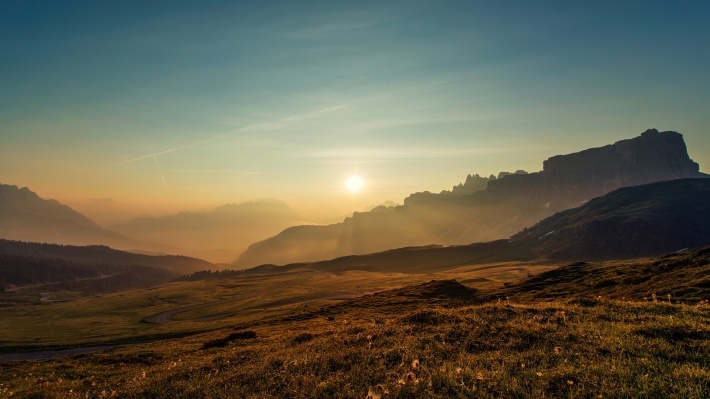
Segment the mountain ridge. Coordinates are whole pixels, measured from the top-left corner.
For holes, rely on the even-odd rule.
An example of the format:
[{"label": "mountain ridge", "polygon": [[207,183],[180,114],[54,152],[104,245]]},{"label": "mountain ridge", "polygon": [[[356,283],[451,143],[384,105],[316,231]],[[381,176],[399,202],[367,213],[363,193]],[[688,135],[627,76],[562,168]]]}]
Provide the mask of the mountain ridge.
[{"label": "mountain ridge", "polygon": [[[266,264],[244,270],[244,274],[281,273],[305,269],[337,273],[354,270],[365,271],[409,273],[425,273],[465,266],[506,262],[566,262],[620,260],[653,257],[684,250],[692,250],[710,245],[710,178],[696,178],[657,182],[644,185],[620,188],[575,208],[555,214],[507,239],[454,246],[431,245],[399,248],[369,254],[351,255],[315,262],[294,263],[281,266]],[[637,220],[652,220],[656,218],[658,223],[638,225]],[[600,225],[596,221],[606,221]]]},{"label": "mountain ridge", "polygon": [[543,162],[543,172],[510,174],[497,179],[488,179],[486,189],[463,195],[419,193],[409,197],[403,206],[381,209],[376,212],[357,212],[340,223],[323,226],[298,226],[289,228],[274,236],[251,245],[235,262],[236,267],[247,267],[265,263],[282,264],[297,262],[310,262],[347,255],[371,253],[399,247],[433,244],[460,245],[506,238],[559,211],[575,207],[592,198],[603,195],[619,187],[682,178],[705,177],[699,170],[699,165],[689,158],[683,136],[678,132],[649,129],[637,137],[618,141],[612,144],[565,155],[554,156]]},{"label": "mountain ridge", "polygon": [[168,249],[165,245],[161,247],[153,245],[149,247],[138,241],[113,231],[103,228],[87,217],[70,207],[55,200],[42,198],[28,188],[14,185],[0,184],[0,238],[22,241],[55,243],[69,245],[106,245],[128,251],[133,250],[158,251]]}]

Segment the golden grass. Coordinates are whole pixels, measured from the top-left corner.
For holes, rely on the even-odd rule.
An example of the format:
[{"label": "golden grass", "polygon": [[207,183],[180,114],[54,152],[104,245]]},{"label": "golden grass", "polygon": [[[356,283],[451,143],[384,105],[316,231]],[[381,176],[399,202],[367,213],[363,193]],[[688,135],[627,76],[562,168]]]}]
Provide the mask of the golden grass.
[{"label": "golden grass", "polygon": [[[281,275],[251,276],[239,279],[172,283],[153,288],[104,295],[97,298],[85,298],[63,303],[39,303],[39,292],[22,291],[4,294],[2,298],[13,305],[0,308],[0,319],[14,327],[0,329],[0,352],[15,351],[20,348],[40,348],[77,345],[93,345],[114,342],[133,342],[209,330],[260,319],[269,316],[289,314],[364,294],[418,283],[432,279],[456,277],[465,280],[475,280],[468,285],[486,288],[500,286],[503,282],[525,276],[528,271],[547,270],[555,266],[523,265],[515,263],[490,266],[477,265],[431,274],[412,274],[353,271],[337,274],[304,270]],[[175,322],[163,325],[149,323],[153,316],[162,312],[187,306],[218,301],[244,295],[257,295],[244,300],[176,314],[172,318]]]},{"label": "golden grass", "polygon": [[[437,398],[561,397],[584,398],[671,397],[704,398],[710,383],[710,308],[697,306],[604,301],[586,307],[565,301],[505,305],[500,303],[455,307],[433,307],[421,300],[404,313],[393,314],[374,308],[356,318],[344,306],[341,313],[298,321],[281,319],[250,326],[248,330],[229,328],[194,336],[75,357],[38,362],[0,362],[0,392],[14,397],[239,398],[287,397],[302,398],[402,398],[430,397]],[[205,349],[206,343],[231,337],[224,345]]]}]

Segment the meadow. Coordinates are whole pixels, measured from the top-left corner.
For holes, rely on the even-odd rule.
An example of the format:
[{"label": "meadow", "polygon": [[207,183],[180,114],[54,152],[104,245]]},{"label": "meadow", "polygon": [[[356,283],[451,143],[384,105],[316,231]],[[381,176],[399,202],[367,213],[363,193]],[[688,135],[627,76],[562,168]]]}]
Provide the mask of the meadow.
[{"label": "meadow", "polygon": [[234,397],[255,398],[272,397],[295,398],[533,397],[612,398],[706,397],[710,385],[709,354],[710,346],[710,308],[666,303],[607,301],[580,304],[573,301],[556,301],[533,304],[518,304],[505,301],[476,305],[448,305],[444,298],[433,308],[425,298],[396,307],[374,301],[356,313],[346,306],[332,312],[304,314],[301,320],[291,317],[220,329],[207,333],[99,353],[35,362],[0,362],[2,397],[144,397],[199,398]]},{"label": "meadow", "polygon": [[[710,390],[710,313],[703,281],[692,280],[707,273],[707,253],[636,262],[563,265],[524,264],[465,267],[432,275],[382,274],[355,272],[336,274],[300,272],[249,279],[233,279],[171,284],[154,289],[123,293],[124,324],[135,330],[119,333],[115,337],[163,335],[162,339],[94,353],[37,361],[0,361],[0,397],[153,398],[525,398],[705,398]],[[222,299],[235,292],[247,294],[258,288],[263,296],[177,314],[172,322],[160,326],[145,320],[168,308]],[[42,312],[52,308],[67,313],[70,305],[100,313],[112,311],[108,297],[37,306]],[[648,295],[636,274],[657,270],[649,281],[660,289]],[[13,343],[30,342],[17,334]],[[376,291],[349,299],[345,296]],[[61,343],[75,342],[66,335]],[[211,321],[195,321],[217,315]],[[188,286],[192,295],[182,296]]]},{"label": "meadow", "polygon": [[[0,329],[0,353],[60,347],[99,345],[148,341],[166,337],[183,336],[267,317],[290,314],[305,309],[329,304],[365,294],[404,286],[434,279],[458,278],[480,288],[499,286],[512,279],[518,279],[530,273],[550,269],[549,265],[512,263],[500,265],[481,265],[469,266],[428,274],[387,273],[356,271],[332,273],[304,269],[282,274],[248,275],[237,278],[172,283],[147,289],[127,291],[86,298],[81,298],[77,292],[51,292],[50,300],[70,299],[66,302],[39,302],[43,287],[0,294],[0,320],[12,327]],[[175,314],[169,318],[174,322],[163,324],[154,324],[154,317],[161,313],[190,306],[234,299],[243,299]]]}]

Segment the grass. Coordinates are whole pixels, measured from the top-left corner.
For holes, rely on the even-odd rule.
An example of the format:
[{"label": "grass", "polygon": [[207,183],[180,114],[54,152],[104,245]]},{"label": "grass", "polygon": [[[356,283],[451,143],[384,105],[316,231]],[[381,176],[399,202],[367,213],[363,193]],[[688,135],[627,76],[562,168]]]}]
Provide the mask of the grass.
[{"label": "grass", "polygon": [[[267,317],[290,314],[334,303],[350,297],[427,281],[433,278],[447,278],[482,279],[476,286],[485,287],[497,286],[510,279],[519,278],[527,273],[520,270],[548,270],[554,266],[524,265],[515,263],[498,265],[492,270],[490,265],[465,267],[433,274],[412,274],[351,271],[337,274],[304,270],[279,275],[253,276],[223,280],[172,283],[153,288],[104,295],[97,298],[80,298],[69,302],[55,303],[40,303],[40,291],[25,290],[0,294],[0,318],[13,328],[0,328],[0,353],[22,350],[81,345],[86,346],[118,342],[137,342],[153,339],[157,336],[184,335],[257,320]],[[258,296],[240,301],[178,313],[171,318],[176,322],[163,325],[150,323],[154,315],[166,311],[196,304],[207,303],[250,294]],[[61,293],[51,298],[72,298],[71,293]]]},{"label": "grass", "polygon": [[353,317],[345,306],[338,314],[301,321],[284,321],[253,326],[248,330],[225,329],[197,336],[100,353],[40,362],[0,362],[0,390],[6,398],[13,391],[13,397],[169,397],[173,398],[264,397],[355,398],[367,397],[400,398],[429,397],[437,398],[562,397],[583,398],[670,397],[703,398],[710,387],[710,307],[658,303],[603,301],[587,307],[567,300],[531,304],[497,303],[458,307],[430,306],[421,299],[408,312],[394,314],[372,307],[365,317]]},{"label": "grass", "polygon": [[[0,362],[0,397],[125,398],[468,398],[706,398],[710,386],[710,305],[703,300],[708,253],[698,252],[645,261],[569,265],[553,270],[551,266],[509,265],[465,267],[435,276],[471,282],[465,286],[449,279],[422,283],[432,276],[349,272],[335,275],[305,272],[250,280],[240,279],[174,284],[151,290],[123,293],[126,303],[111,308],[105,297],[87,300],[88,310],[120,313],[134,321],[157,310],[216,300],[238,291],[241,295],[260,286],[264,295],[228,309],[220,305],[211,312],[237,311],[233,316],[202,323],[189,319],[161,326],[144,323],[144,336],[163,340],[88,354],[35,362]],[[400,285],[408,286],[341,301],[323,299],[331,295]],[[41,309],[65,309],[72,302],[37,307]],[[658,287],[658,301],[647,298],[647,291]],[[259,313],[253,309],[276,303],[279,307]],[[637,280],[643,272],[653,275],[642,283]],[[667,291],[679,299],[669,301],[663,296]],[[187,316],[209,317],[209,312]],[[152,309],[134,307],[149,304]]]}]

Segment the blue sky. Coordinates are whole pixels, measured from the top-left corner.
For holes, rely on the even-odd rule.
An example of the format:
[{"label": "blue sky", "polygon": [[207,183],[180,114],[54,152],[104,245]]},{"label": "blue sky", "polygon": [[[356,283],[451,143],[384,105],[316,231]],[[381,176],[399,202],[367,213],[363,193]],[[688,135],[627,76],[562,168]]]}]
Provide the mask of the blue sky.
[{"label": "blue sky", "polygon": [[[126,202],[159,205],[163,211],[269,197],[280,198],[308,215],[334,214],[389,200],[401,201],[409,192],[446,189],[464,180],[467,173],[489,174],[514,169],[541,170],[543,159],[636,136],[649,127],[683,132],[692,157],[706,172],[710,164],[710,50],[710,2],[423,1],[295,2],[132,2],[10,1],[0,5],[0,182],[27,186],[45,196],[64,200],[111,197]],[[354,195],[345,191],[342,183],[355,172],[365,180],[364,192]]]}]

